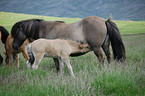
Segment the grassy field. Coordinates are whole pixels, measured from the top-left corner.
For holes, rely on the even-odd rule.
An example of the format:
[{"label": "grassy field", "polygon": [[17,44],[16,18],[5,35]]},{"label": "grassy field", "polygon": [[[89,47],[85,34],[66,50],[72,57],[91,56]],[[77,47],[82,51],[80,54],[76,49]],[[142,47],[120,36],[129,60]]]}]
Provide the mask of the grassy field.
[{"label": "grassy field", "polygon": [[[128,21],[115,21],[117,24],[121,32],[123,41],[125,45],[126,51],[126,56],[127,58],[124,64],[116,63],[118,62],[113,62],[108,64],[106,60],[104,66],[100,68],[97,60],[95,55],[91,52],[85,55],[75,58],[77,57],[70,58],[74,73],[77,78],[72,78],[68,72],[65,65],[65,72],[63,76],[62,76],[56,71],[54,63],[51,58],[43,58],[39,67],[38,70],[27,70],[24,58],[23,58],[21,53],[20,55],[20,68],[18,69],[14,66],[10,68],[6,67],[4,62],[0,69],[0,96],[57,96],[73,96],[71,95],[80,96],[109,96],[145,96],[145,42],[144,44],[145,38],[145,22],[141,21],[136,22]],[[71,23],[80,20],[80,18],[63,18],[51,17],[31,15],[0,12],[0,26],[4,26],[6,28],[10,31],[13,24],[18,21],[23,19],[34,18],[39,18],[47,20],[63,20],[67,23]],[[2,53],[4,50],[2,43],[0,41],[0,51],[4,58],[4,54]],[[137,35],[125,35],[127,34],[139,34]]]},{"label": "grassy field", "polygon": [[[4,26],[8,30],[10,31],[13,24],[16,23],[16,22],[21,20],[33,18],[37,18],[51,21],[58,20],[62,20],[66,22],[67,23],[71,23],[81,20],[81,18],[67,18],[51,17],[46,16],[34,15],[22,14],[12,13],[4,12],[0,12],[0,26]],[[114,20],[114,21],[118,26],[120,30],[121,34],[134,34],[145,33],[145,22],[143,21],[118,21]],[[104,18],[107,19],[109,18]]]}]

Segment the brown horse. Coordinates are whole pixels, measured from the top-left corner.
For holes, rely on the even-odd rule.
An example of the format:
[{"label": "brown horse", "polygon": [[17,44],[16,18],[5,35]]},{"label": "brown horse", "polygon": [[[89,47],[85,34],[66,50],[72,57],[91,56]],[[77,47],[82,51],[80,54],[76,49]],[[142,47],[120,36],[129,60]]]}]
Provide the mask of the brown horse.
[{"label": "brown horse", "polygon": [[19,54],[21,51],[23,55],[27,62],[29,58],[29,57],[25,49],[25,47],[29,44],[29,40],[27,38],[22,45],[21,44],[20,50],[17,50],[13,49],[12,45],[13,41],[13,39],[11,35],[11,33],[7,38],[7,39],[4,45],[5,47],[5,52],[6,50],[5,54],[6,58],[5,59],[6,65],[7,65],[11,66],[13,63],[14,60],[17,66],[18,69],[19,67]]},{"label": "brown horse", "polygon": [[[42,59],[45,54],[49,57],[56,58],[58,59],[60,63],[60,68],[62,73],[63,65],[64,67],[63,62],[67,65],[67,66],[71,75],[71,76],[75,77],[70,63],[69,58],[70,54],[74,53],[83,52],[87,52],[91,51],[91,50],[88,44],[82,44],[79,42],[73,41],[71,40],[57,39],[50,40],[46,39],[39,39],[37,40],[36,40],[30,44],[28,45],[27,50],[30,53],[34,54],[35,59],[34,63],[32,67],[33,69],[37,69],[39,64],[40,63]],[[30,64],[28,63],[27,67],[30,67]]]},{"label": "brown horse", "polygon": [[[8,32],[4,27],[0,26],[0,42],[1,40],[4,45],[9,34]],[[0,65],[1,65],[3,61],[3,58],[0,53]]]},{"label": "brown horse", "polygon": [[[52,21],[47,21],[36,19],[25,20],[17,22],[13,27],[11,33],[14,39],[13,44],[13,48],[17,50],[19,49],[19,48],[27,38],[30,40],[32,40],[40,38],[50,39],[63,38],[80,41],[88,43],[93,51],[98,58],[99,62],[103,62],[104,60],[103,53],[102,55],[101,49],[101,47],[104,51],[107,57],[108,62],[110,62],[112,57],[109,49],[110,43],[110,41],[112,46],[114,57],[114,59],[119,61],[124,62],[125,58],[125,49],[119,30],[114,22],[111,21],[110,18],[107,20],[104,19],[96,16],[90,16],[78,21],[70,24],[62,23],[64,22]],[[58,62],[58,60],[54,58],[55,64],[56,64],[58,69],[59,69]],[[75,56],[82,55],[82,53],[78,53],[74,54],[71,54],[71,56]]]}]

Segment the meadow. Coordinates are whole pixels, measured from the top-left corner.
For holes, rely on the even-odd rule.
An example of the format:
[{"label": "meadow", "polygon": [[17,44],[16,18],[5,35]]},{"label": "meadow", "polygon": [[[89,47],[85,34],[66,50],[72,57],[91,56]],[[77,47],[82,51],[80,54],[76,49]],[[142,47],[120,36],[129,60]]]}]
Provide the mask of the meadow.
[{"label": "meadow", "polygon": [[[26,66],[26,62],[21,53],[20,56],[20,67],[18,70],[14,64],[12,67],[7,67],[4,61],[2,66],[0,66],[0,96],[57,96],[107,96],[144,96],[145,94],[145,37],[145,21],[119,21],[113,20],[117,25],[119,27],[126,50],[126,60],[124,64],[119,63],[115,61],[109,64],[105,60],[104,66],[99,67],[99,63],[96,57],[92,51],[82,56],[76,57],[71,57],[70,59],[73,70],[76,77],[72,79],[65,65],[65,71],[63,76],[59,74],[56,70],[53,60],[50,58],[43,58],[39,67],[38,70],[27,70]],[[38,18],[46,20],[62,20],[68,23],[72,23],[81,19],[82,18],[63,18],[43,16],[23,14],[10,13],[4,12],[0,12],[0,26],[3,26],[10,32],[12,25],[18,21],[23,19],[34,18]],[[4,53],[3,55],[4,47],[0,41],[0,52],[4,58]]]}]

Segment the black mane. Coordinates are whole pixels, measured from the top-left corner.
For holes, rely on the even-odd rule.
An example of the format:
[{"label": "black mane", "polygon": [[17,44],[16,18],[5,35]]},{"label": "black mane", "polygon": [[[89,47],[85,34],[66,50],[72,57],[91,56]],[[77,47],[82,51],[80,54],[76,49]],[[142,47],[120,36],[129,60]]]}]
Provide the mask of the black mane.
[{"label": "black mane", "polygon": [[1,36],[2,34],[1,40],[2,38],[2,43],[5,44],[6,40],[9,35],[9,33],[4,27],[0,26]]},{"label": "black mane", "polygon": [[13,26],[11,31],[12,37],[16,37],[14,36],[18,33],[16,32],[19,32],[20,29],[22,29],[24,33],[25,34],[29,37],[34,37],[32,38],[37,39],[38,38],[39,28],[39,23],[44,20],[40,19],[26,19],[28,20],[23,20],[18,22],[13,25],[15,26]]}]

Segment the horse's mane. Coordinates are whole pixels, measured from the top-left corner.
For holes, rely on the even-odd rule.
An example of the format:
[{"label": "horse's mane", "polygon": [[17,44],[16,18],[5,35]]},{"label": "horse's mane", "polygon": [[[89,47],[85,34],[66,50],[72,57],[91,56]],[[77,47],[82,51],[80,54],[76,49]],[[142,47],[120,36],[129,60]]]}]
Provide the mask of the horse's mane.
[{"label": "horse's mane", "polygon": [[2,38],[2,43],[5,44],[6,40],[9,35],[9,33],[4,27],[0,26],[0,30],[2,35],[1,40]]},{"label": "horse's mane", "polygon": [[28,19],[26,20],[22,20],[14,24],[11,31],[12,37],[16,37],[15,36],[17,33],[17,31],[18,33],[21,28],[26,36],[27,35],[29,37],[34,37],[32,38],[37,39],[38,38],[39,28],[39,23],[44,20],[40,19]]}]

